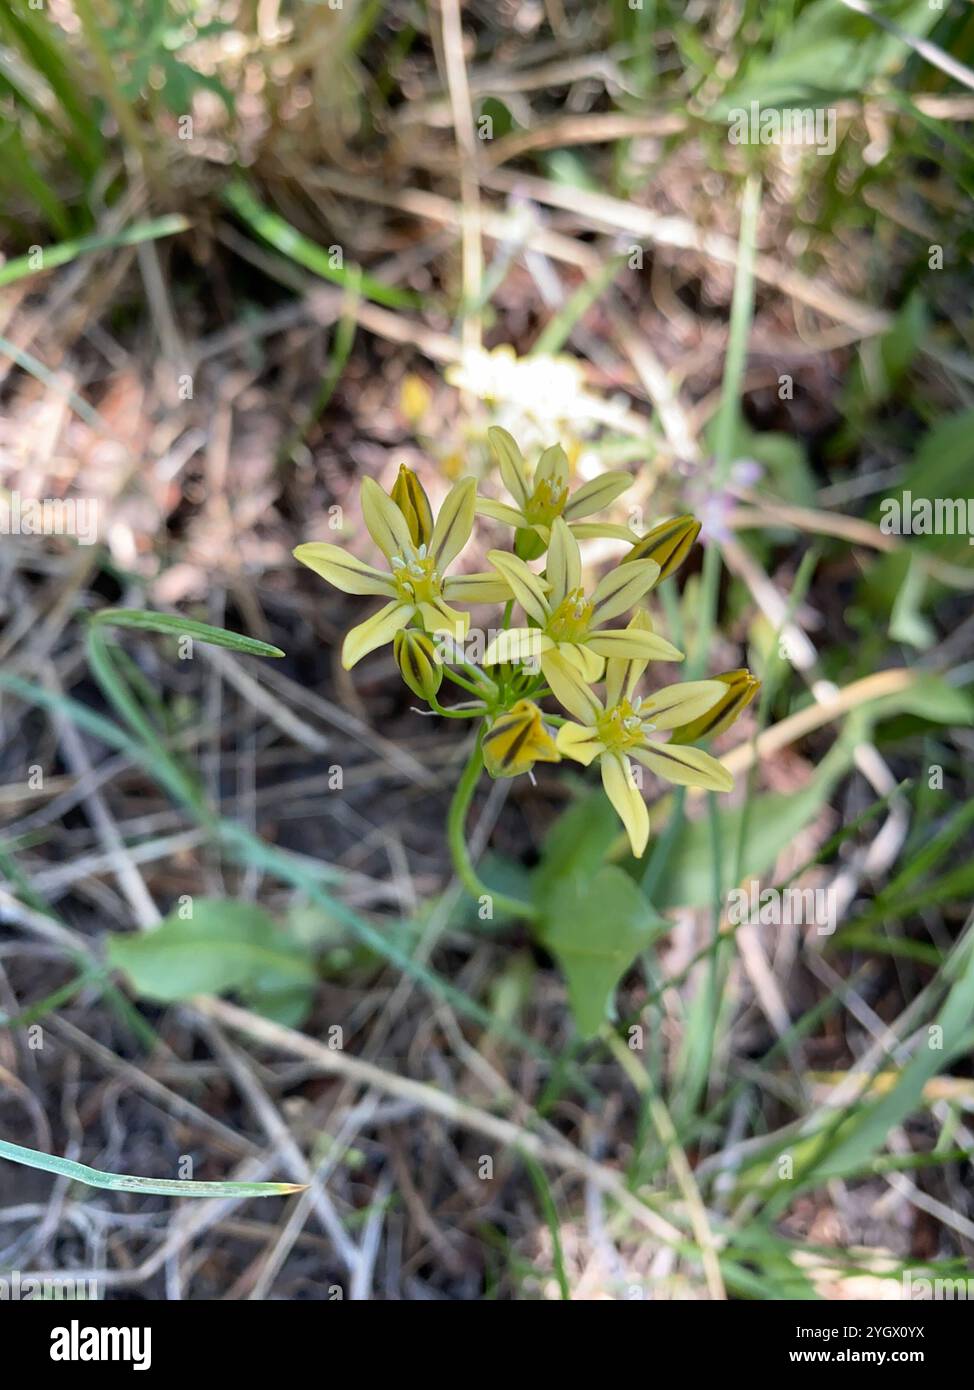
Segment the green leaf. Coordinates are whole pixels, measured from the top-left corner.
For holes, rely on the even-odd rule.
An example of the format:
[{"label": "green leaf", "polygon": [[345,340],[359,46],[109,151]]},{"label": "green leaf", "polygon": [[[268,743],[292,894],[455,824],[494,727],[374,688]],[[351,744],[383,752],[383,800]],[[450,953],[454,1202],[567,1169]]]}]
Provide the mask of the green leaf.
[{"label": "green leaf", "polygon": [[143,996],[168,1002],[186,999],[200,993],[220,993],[236,989],[252,997],[311,986],[317,978],[313,967],[301,950],[288,940],[263,910],[256,905],[215,899],[194,900],[192,918],[184,918],[173,912],[156,928],[143,934],[113,935],[108,942],[108,963],[124,972],[135,989]]},{"label": "green leaf", "polygon": [[[720,99],[712,114],[726,114],[727,109],[758,100],[764,107],[819,104],[822,97],[847,93],[859,95],[877,75],[900,68],[910,52],[900,39],[887,33],[870,18],[852,11],[839,0],[813,0],[787,28],[771,54],[755,51],[735,86]],[[882,15],[914,35],[922,36],[932,28],[938,16],[926,0],[887,0],[881,8]]]},{"label": "green leaf", "polygon": [[929,673],[922,673],[908,688],[883,697],[863,707],[862,713],[871,722],[904,714],[911,714],[935,723],[968,726],[974,723],[974,700],[968,691],[952,685],[942,677]]},{"label": "green leaf", "polygon": [[588,1039],[597,1033],[605,1017],[616,985],[641,951],[645,949],[666,924],[656,917],[632,879],[616,866],[607,866],[587,880],[576,873],[557,882],[543,905],[543,920],[537,938],[558,960],[566,979],[571,1007],[580,1036]]},{"label": "green leaf", "polygon": [[571,874],[582,879],[591,877],[601,865],[607,851],[618,837],[619,823],[615,812],[601,789],[588,791],[558,817],[545,839],[540,863],[533,876],[532,893],[535,901],[542,905],[560,880]]},{"label": "green leaf", "polygon": [[104,609],[91,618],[92,624],[132,628],[184,637],[188,636],[202,642],[253,655],[277,658],[286,656],[281,649],[261,641],[180,616],[133,609]]}]

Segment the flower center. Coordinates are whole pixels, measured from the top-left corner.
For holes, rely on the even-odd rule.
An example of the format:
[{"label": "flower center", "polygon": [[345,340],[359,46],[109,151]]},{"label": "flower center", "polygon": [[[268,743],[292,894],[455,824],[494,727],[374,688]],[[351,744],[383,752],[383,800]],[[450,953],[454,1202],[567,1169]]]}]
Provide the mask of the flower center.
[{"label": "flower center", "polygon": [[548,526],[562,513],[568,496],[567,486],[561,484],[556,480],[545,478],[538,482],[525,507],[525,518],[532,524],[540,524]]},{"label": "flower center", "polygon": [[597,728],[600,740],[612,751],[623,752],[644,742],[646,736],[655,726],[639,712],[641,701],[638,697],[632,704],[626,699],[605,712],[597,721]]},{"label": "flower center", "polygon": [[551,614],[546,629],[548,635],[557,642],[577,642],[582,640],[587,633],[593,610],[593,603],[587,600],[582,589],[578,588],[570,592]]},{"label": "flower center", "polygon": [[399,598],[408,603],[432,602],[440,597],[442,592],[442,578],[436,568],[434,559],[427,554],[427,548],[424,543],[418,549],[393,557],[391,561],[392,575]]}]

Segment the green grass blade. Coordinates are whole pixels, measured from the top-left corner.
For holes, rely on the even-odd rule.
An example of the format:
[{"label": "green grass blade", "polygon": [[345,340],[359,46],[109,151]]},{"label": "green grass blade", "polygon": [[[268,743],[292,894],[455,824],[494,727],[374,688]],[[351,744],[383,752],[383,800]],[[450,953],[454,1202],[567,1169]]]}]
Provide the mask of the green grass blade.
[{"label": "green grass blade", "polygon": [[[22,256],[9,261],[0,268],[0,288],[23,278],[62,266],[85,254],[126,246],[133,246],[151,240],[155,240],[187,230],[190,224],[184,216],[174,214],[131,226],[116,233],[83,237],[42,248],[38,258],[33,255]],[[40,260],[40,265],[34,264],[36,258]]]},{"label": "green grass blade", "polygon": [[263,206],[243,180],[235,180],[224,189],[224,201],[257,235],[287,257],[324,279],[359,293],[365,298],[392,308],[416,308],[418,303],[416,295],[387,284],[363,272],[358,266],[348,265],[340,268],[332,265],[328,253],[298,231],[282,218]]},{"label": "green grass blade", "polygon": [[284,651],[265,642],[180,616],[135,609],[104,609],[92,616],[91,622],[96,625],[129,628],[182,637],[190,637],[205,643],[252,655],[276,658],[285,657]]},{"label": "green grass blade", "polygon": [[116,1191],[183,1197],[217,1198],[222,1197],[255,1198],[288,1195],[303,1191],[306,1185],[292,1183],[174,1180],[154,1179],[122,1174],[106,1173],[77,1162],[0,1140],[0,1158],[29,1167],[68,1178],[91,1187]]}]

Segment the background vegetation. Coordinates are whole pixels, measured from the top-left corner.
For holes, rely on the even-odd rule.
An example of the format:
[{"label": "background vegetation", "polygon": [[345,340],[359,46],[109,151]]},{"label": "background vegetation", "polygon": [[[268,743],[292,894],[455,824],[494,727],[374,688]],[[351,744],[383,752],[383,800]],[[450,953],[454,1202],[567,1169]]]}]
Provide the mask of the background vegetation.
[{"label": "background vegetation", "polygon": [[[0,483],[6,495],[96,500],[100,543],[4,534],[1,541],[0,1137],[125,1174],[311,1183],[303,1194],[254,1203],[109,1194],[0,1163],[0,1266],[97,1276],[108,1296],[269,1298],[862,1297],[908,1269],[965,1273],[973,1245],[974,965],[971,944],[971,556],[967,535],[894,537],[879,527],[884,496],[965,497],[973,490],[974,366],[970,305],[974,12],[961,1],[729,0],[300,3],[281,0],[14,0],[0,11],[0,222]],[[357,480],[411,464],[437,499],[460,471],[491,481],[484,435],[494,422],[531,448],[561,439],[579,470],[631,466],[643,521],[693,510],[708,543],[660,592],[659,624],[702,671],[750,665],[764,681],[760,700],[716,748],[738,775],[737,793],[716,803],[651,788],[652,843],[637,876],[653,929],[598,969],[621,978],[614,1026],[583,1040],[570,1011],[565,977],[591,976],[566,947],[560,962],[518,922],[482,919],[453,879],[441,829],[466,742],[449,721],[420,721],[386,651],[345,674],[336,654],[356,609],[290,559],[341,507],[352,548],[362,553]],[[538,768],[537,781],[482,787],[475,801],[474,844],[488,882],[527,894],[619,849],[617,827],[582,772]],[[830,890],[838,930],[729,923],[727,889],[750,881]],[[727,114],[750,103],[834,111],[835,150],[730,143]],[[252,635],[285,658],[178,640],[195,621]],[[157,632],[95,618],[109,607],[163,614]],[[197,906],[191,940],[179,906]]]}]

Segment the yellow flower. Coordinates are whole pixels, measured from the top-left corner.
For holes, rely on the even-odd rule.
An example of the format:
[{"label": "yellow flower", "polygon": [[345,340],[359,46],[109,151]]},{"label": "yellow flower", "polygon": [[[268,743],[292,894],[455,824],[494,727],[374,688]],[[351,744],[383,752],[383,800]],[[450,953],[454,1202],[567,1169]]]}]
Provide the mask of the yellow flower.
[{"label": "yellow flower", "polygon": [[633,541],[633,533],[626,527],[605,523],[581,523],[580,519],[589,516],[607,506],[632,484],[633,478],[625,472],[607,472],[584,484],[573,493],[569,493],[569,466],[567,456],[559,443],[542,452],[532,479],[518,444],[506,430],[493,426],[488,431],[488,439],[506,488],[515,502],[515,506],[481,497],[477,501],[478,513],[519,529],[534,531],[540,542],[536,552],[540,554],[550,540],[551,525],[557,517],[563,517],[578,538],[607,537]]},{"label": "yellow flower", "polygon": [[[632,757],[668,782],[726,792],[733,786],[732,777],[718,760],[703,751],[649,740],[653,731],[665,731],[704,714],[720,700],[727,688],[718,680],[689,681],[666,687],[647,697],[637,697],[634,692],[647,664],[645,659],[611,659],[607,662],[604,703],[579,678],[577,670],[557,652],[550,657],[546,676],[556,697],[579,722],[567,722],[559,729],[556,744],[561,753],[587,766],[598,757],[604,789],[626,829],[634,855],[640,858],[649,839],[649,815],[632,768]],[[633,627],[643,620],[643,615],[635,616]]]},{"label": "yellow flower", "polygon": [[403,379],[400,390],[400,410],[409,424],[415,426],[419,424],[430,409],[432,402],[432,394],[429,387],[422,377],[416,374],[407,374]]},{"label": "yellow flower", "polygon": [[761,682],[744,667],[717,675],[712,679],[723,684],[722,697],[709,711],[672,730],[671,741],[683,744],[695,743],[701,738],[714,736],[724,731],[733,723],[759,690]]},{"label": "yellow flower", "polygon": [[625,563],[647,558],[655,560],[660,566],[659,582],[669,577],[682,565],[701,530],[701,524],[692,515],[686,514],[658,524],[634,544],[631,550],[621,563]]},{"label": "yellow flower", "polygon": [[403,629],[396,633],[394,641],[394,656],[404,682],[420,698],[430,700],[436,696],[443,679],[442,663],[431,637],[414,629]]},{"label": "yellow flower", "polygon": [[559,651],[587,682],[600,679],[605,657],[617,657],[680,661],[684,659],[678,649],[651,630],[647,617],[640,625],[623,630],[610,630],[604,625],[628,610],[658,581],[659,567],[653,560],[639,560],[613,570],[600,581],[589,598],[581,587],[581,559],[578,544],[562,517],[553,522],[544,582],[518,557],[502,551],[489,551],[488,559],[507,582],[515,598],[536,626],[509,629],[497,635],[489,644],[484,658],[487,665],[538,659],[547,678],[550,654]]},{"label": "yellow flower", "polygon": [[509,710],[499,715],[484,735],[482,745],[485,768],[493,778],[511,777],[529,771],[534,762],[557,762],[562,759],[554,741],[544,725],[541,709],[529,700],[520,700]]},{"label": "yellow flower", "polygon": [[466,544],[475,521],[475,480],[467,479],[455,484],[443,501],[428,543],[415,544],[406,516],[372,478],[364,478],[361,489],[362,516],[373,540],[391,565],[387,574],[349,555],[339,547],[325,542],[306,543],[295,548],[295,557],[344,593],[382,596],[389,600],[378,612],[346,634],[342,650],[342,665],[348,670],[370,652],[394,639],[396,633],[416,621],[429,632],[444,632],[460,641],[466,636],[470,616],[451,607],[450,602],[503,602],[511,597],[509,588],[495,573],[447,577],[444,572]]}]

